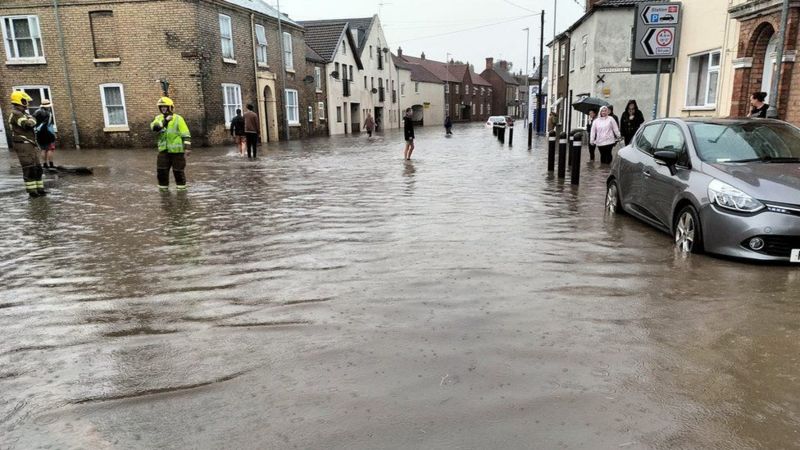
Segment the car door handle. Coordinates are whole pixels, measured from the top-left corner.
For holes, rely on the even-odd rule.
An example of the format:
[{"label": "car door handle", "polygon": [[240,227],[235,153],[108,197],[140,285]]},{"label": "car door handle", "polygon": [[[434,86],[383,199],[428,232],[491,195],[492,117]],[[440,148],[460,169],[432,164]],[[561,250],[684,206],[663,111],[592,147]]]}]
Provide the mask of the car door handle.
[{"label": "car door handle", "polygon": [[651,173],[649,169],[647,169],[643,171],[644,176],[649,177],[651,176]]}]

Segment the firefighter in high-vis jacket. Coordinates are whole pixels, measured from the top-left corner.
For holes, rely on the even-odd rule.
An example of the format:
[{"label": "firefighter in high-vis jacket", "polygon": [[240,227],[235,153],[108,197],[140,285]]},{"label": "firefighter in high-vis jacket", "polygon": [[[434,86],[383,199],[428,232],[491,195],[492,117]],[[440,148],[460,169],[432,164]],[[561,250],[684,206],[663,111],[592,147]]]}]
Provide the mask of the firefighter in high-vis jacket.
[{"label": "firefighter in high-vis jacket", "polygon": [[28,105],[32,98],[26,93],[19,90],[11,94],[12,107],[8,122],[12,137],[13,147],[17,154],[22,169],[26,190],[30,196],[34,198],[46,195],[42,179],[43,171],[41,166],[38,147],[36,141],[35,133],[36,119],[28,113]]},{"label": "firefighter in high-vis jacket", "polygon": [[169,191],[169,173],[171,168],[174,175],[177,189],[182,191],[187,189],[186,184],[185,168],[186,164],[185,154],[190,152],[191,138],[189,130],[184,118],[173,112],[174,104],[169,97],[161,97],[157,104],[160,112],[151,124],[151,130],[159,134],[158,143],[157,176],[160,191]]}]

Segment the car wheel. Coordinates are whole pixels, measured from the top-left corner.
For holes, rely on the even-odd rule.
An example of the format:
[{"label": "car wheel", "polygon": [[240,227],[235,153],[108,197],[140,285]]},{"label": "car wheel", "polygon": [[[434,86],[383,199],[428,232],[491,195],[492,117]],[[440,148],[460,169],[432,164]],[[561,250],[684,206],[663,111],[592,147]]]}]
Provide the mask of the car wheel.
[{"label": "car wheel", "polygon": [[698,214],[693,206],[689,205],[681,209],[677,217],[674,228],[675,244],[678,249],[685,253],[699,253],[703,251],[702,232]]},{"label": "car wheel", "polygon": [[607,188],[606,203],[606,212],[609,214],[623,214],[619,193],[619,189],[616,180],[611,180],[608,184]]}]

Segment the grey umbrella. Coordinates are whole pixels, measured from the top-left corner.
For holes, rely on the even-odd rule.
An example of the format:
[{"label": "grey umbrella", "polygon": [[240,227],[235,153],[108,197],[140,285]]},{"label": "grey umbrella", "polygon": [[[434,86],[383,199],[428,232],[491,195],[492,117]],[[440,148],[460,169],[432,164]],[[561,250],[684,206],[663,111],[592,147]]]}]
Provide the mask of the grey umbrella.
[{"label": "grey umbrella", "polygon": [[589,110],[594,110],[598,111],[603,106],[610,106],[610,104],[602,99],[591,97],[585,97],[577,101],[572,104],[573,108],[581,113],[588,114]]}]

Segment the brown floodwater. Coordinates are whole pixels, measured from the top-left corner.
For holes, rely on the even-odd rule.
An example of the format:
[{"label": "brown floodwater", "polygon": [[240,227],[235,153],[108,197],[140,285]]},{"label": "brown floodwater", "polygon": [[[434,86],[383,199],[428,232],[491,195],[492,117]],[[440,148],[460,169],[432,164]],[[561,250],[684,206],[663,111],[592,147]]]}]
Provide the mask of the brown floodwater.
[{"label": "brown floodwater", "polygon": [[420,129],[413,162],[402,161],[402,135],[343,137],[270,145],[256,162],[239,158],[231,148],[197,149],[188,160],[189,193],[161,195],[155,187],[155,150],[58,151],[57,162],[97,167],[94,177],[64,176],[47,179],[50,197],[28,201],[13,153],[0,153],[0,448],[338,448],[747,449],[800,448],[800,267],[756,265],[701,255],[683,256],[673,250],[670,237],[627,217],[604,216],[605,167],[584,163],[580,188],[547,175],[544,142],[538,139],[530,151],[519,134],[513,148],[502,147],[483,126],[457,126],[451,140],[437,127]]}]

